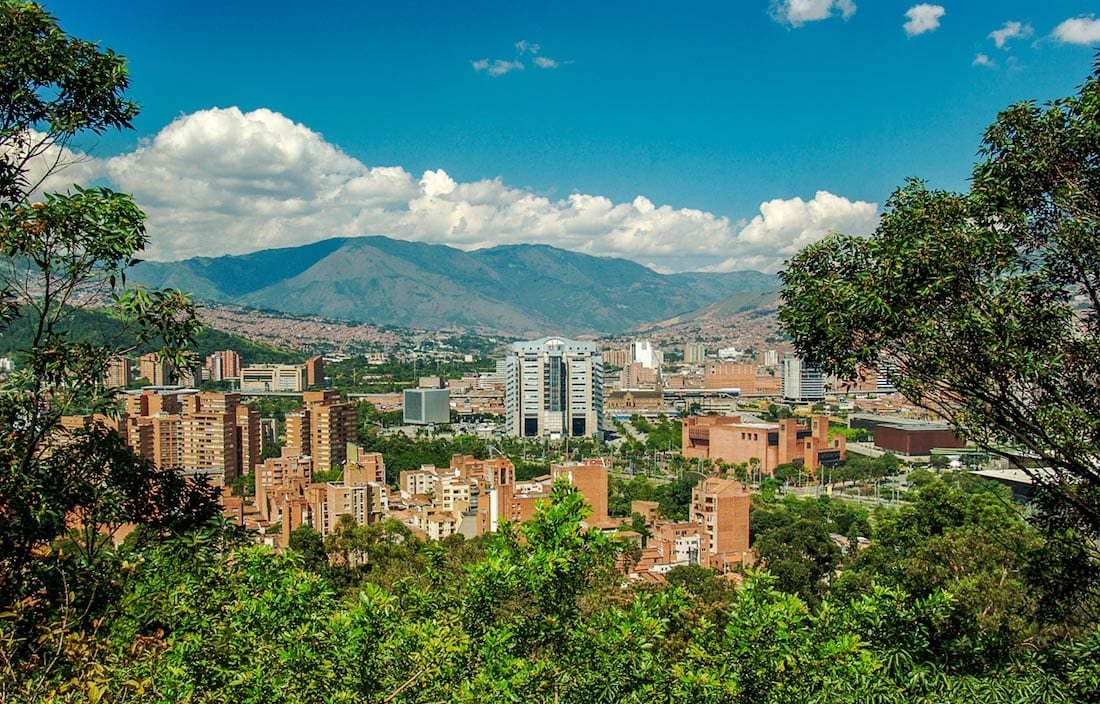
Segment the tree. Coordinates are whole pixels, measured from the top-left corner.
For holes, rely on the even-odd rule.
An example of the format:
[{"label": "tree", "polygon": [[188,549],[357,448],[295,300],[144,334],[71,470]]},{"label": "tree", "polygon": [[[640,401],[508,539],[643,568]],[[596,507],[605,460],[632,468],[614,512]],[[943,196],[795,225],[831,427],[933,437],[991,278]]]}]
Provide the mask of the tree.
[{"label": "tree", "polygon": [[[76,134],[128,128],[138,108],[123,96],[128,83],[124,59],[97,45],[67,36],[41,7],[30,3],[0,0],[0,252],[0,334],[19,318],[33,331],[28,346],[19,352],[19,369],[0,383],[0,512],[4,526],[0,540],[0,604],[9,604],[32,589],[71,603],[75,581],[60,573],[82,560],[84,570],[102,553],[107,541],[101,536],[124,523],[144,524],[143,537],[190,526],[216,515],[215,492],[203,484],[184,481],[175,471],[159,469],[129,451],[119,435],[108,427],[114,408],[113,392],[102,383],[109,358],[120,351],[113,342],[123,338],[139,345],[155,345],[164,359],[179,365],[188,359],[184,349],[200,326],[191,302],[179,292],[126,288],[125,272],[146,243],[143,214],[130,197],[107,189],[73,186],[64,193],[40,192],[64,176],[62,168],[78,157],[67,147]],[[76,309],[107,305],[117,321],[116,337],[103,344],[71,340],[65,325]],[[80,534],[64,553],[47,548],[75,526]],[[77,427],[61,425],[63,415],[107,413]]]},{"label": "tree", "polygon": [[869,238],[834,235],[801,251],[781,274],[784,290],[780,318],[802,355],[840,377],[853,378],[862,365],[886,376],[908,399],[947,418],[962,433],[987,450],[1015,458],[1026,469],[1037,462],[1051,470],[1032,474],[1040,485],[1045,519],[1055,528],[1083,530],[1100,536],[1100,305],[1100,62],[1076,95],[1042,106],[1027,101],[1006,109],[986,131],[969,193],[938,192],[913,179],[893,194],[876,232]]}]

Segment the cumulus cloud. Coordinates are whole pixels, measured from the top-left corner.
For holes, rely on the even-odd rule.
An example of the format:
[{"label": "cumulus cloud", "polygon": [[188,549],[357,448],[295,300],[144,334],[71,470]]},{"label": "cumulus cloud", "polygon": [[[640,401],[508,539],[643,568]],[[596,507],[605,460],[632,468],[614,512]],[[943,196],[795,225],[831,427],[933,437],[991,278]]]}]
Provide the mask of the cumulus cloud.
[{"label": "cumulus cloud", "polygon": [[905,14],[908,21],[904,23],[903,27],[907,36],[912,37],[938,29],[940,25],[940,20],[946,13],[944,6],[922,3],[909,8]]},{"label": "cumulus cloud", "polygon": [[1033,29],[1030,24],[1024,24],[1018,21],[1007,21],[1001,28],[993,31],[988,35],[995,43],[999,49],[1005,49],[1009,41],[1013,39],[1026,39],[1032,35]]},{"label": "cumulus cloud", "polygon": [[857,8],[853,0],[773,0],[770,11],[772,18],[781,23],[794,27],[798,27],[808,22],[824,20],[839,14],[845,21],[855,14]]},{"label": "cumulus cloud", "polygon": [[537,67],[544,69],[548,69],[557,68],[560,64],[556,61],[544,56],[536,56],[533,61]]},{"label": "cumulus cloud", "polygon": [[832,232],[841,232],[854,235],[869,235],[878,224],[879,212],[876,204],[862,201],[855,201],[824,191],[818,191],[813,199],[806,201],[800,198],[774,199],[761,204],[759,213],[741,228],[736,238],[735,255],[707,269],[717,271],[741,269],[755,269],[773,271],[781,267],[781,263],[806,246],[821,239]]},{"label": "cumulus cloud", "polygon": [[990,68],[994,68],[996,64],[989,56],[983,53],[978,53],[973,60],[972,65],[975,66]]},{"label": "cumulus cloud", "polygon": [[1100,19],[1096,19],[1093,15],[1084,15],[1068,19],[1059,24],[1052,33],[1055,38],[1064,43],[1087,45],[1094,45],[1100,43]]},{"label": "cumulus cloud", "polygon": [[[266,248],[298,245],[331,237],[379,234],[470,249],[516,242],[539,242],[596,255],[624,257],[670,270],[754,268],[773,272],[796,250],[834,230],[858,234],[868,234],[878,220],[878,206],[819,191],[809,202],[799,198],[767,201],[751,221],[739,223],[707,211],[655,203],[642,195],[621,203],[601,195],[574,193],[558,200],[507,185],[499,178],[460,183],[440,168],[416,176],[399,166],[367,166],[305,126],[267,109],[248,112],[230,108],[205,110],[180,117],[133,151],[105,160],[90,160],[87,166],[120,189],[132,193],[148,214],[149,258],[160,260],[241,253]],[[715,266],[717,251],[725,258]]]}]

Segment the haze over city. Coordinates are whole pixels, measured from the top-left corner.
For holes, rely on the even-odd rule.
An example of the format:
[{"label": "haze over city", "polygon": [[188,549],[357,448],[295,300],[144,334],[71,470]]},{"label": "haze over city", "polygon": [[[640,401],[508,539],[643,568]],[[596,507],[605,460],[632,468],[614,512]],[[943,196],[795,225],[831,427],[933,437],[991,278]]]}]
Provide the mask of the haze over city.
[{"label": "haze over city", "polygon": [[107,45],[130,59],[133,97],[144,107],[133,132],[77,140],[93,158],[58,175],[51,185],[97,178],[134,195],[149,217],[149,259],[213,256],[310,242],[334,236],[377,234],[471,248],[534,241],[603,256],[625,257],[662,271],[776,269],[801,247],[833,230],[866,235],[874,228],[890,193],[909,176],[925,177],[934,188],[964,189],[980,133],[1004,106],[1022,99],[1045,100],[1070,93],[1087,70],[1100,32],[1093,2],[910,3],[839,0],[750,1],[672,6],[661,3],[458,4],[425,2],[351,4],[326,13],[303,12],[300,3],[266,3],[196,6],[184,14],[161,4],[51,2],[73,32]]}]

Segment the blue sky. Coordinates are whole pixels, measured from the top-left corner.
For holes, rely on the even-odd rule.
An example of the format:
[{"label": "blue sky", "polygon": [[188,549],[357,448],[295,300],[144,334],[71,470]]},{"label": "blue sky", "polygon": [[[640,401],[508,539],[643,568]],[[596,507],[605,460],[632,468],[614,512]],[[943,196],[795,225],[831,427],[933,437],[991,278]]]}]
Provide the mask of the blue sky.
[{"label": "blue sky", "polygon": [[[134,132],[84,143],[116,186],[133,191],[150,215],[151,255],[161,258],[242,251],[368,231],[471,247],[518,241],[541,241],[600,254],[629,257],[660,269],[737,268],[775,269],[792,250],[832,229],[869,230],[889,193],[908,176],[926,177],[935,186],[964,189],[983,129],[1011,102],[1050,99],[1070,94],[1089,72],[1100,36],[1096,2],[894,2],[887,0],[731,0],[711,3],[587,2],[200,3],[99,2],[46,2],[68,32],[113,48],[131,60],[132,96],[144,107]],[[183,201],[182,194],[210,202],[209,209]],[[261,196],[257,209],[249,208],[249,193]]]}]

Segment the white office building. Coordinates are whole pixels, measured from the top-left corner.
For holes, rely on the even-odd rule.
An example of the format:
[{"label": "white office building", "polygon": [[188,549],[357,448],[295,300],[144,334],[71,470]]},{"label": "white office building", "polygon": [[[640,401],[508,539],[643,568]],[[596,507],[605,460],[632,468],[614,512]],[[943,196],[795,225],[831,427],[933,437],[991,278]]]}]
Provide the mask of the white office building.
[{"label": "white office building", "polygon": [[582,437],[600,434],[603,423],[603,368],[602,357],[596,344],[546,336],[538,340],[514,343],[507,358],[505,396],[507,431],[510,435],[524,437]]},{"label": "white office building", "polygon": [[808,363],[796,356],[790,355],[782,360],[781,375],[781,393],[784,400],[800,402],[815,402],[824,400],[824,380],[819,367]]}]

